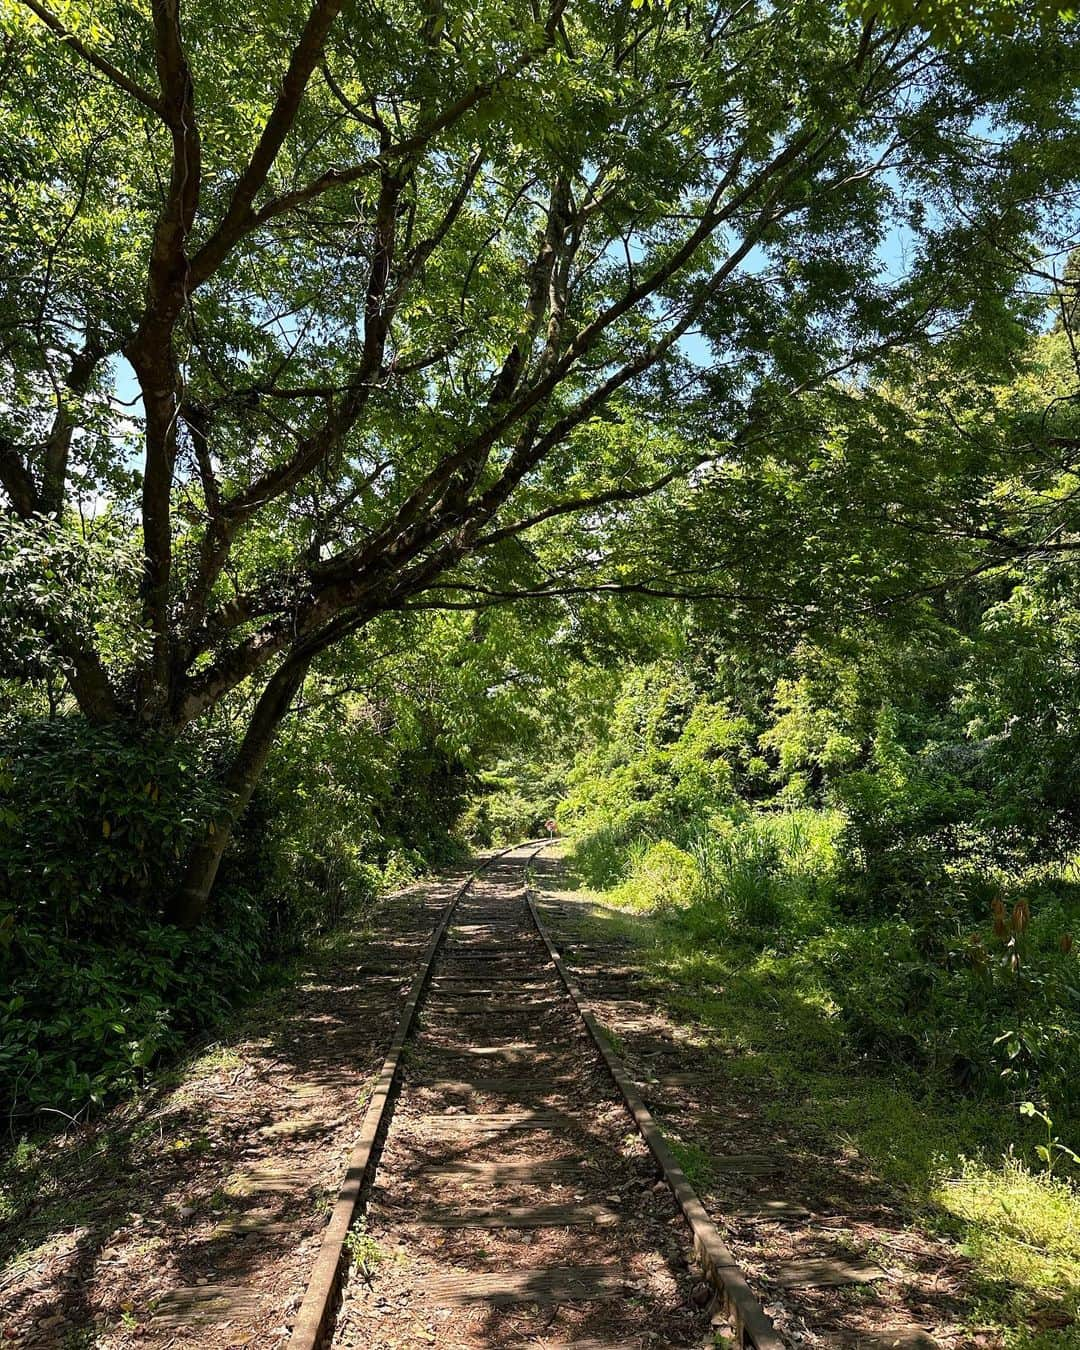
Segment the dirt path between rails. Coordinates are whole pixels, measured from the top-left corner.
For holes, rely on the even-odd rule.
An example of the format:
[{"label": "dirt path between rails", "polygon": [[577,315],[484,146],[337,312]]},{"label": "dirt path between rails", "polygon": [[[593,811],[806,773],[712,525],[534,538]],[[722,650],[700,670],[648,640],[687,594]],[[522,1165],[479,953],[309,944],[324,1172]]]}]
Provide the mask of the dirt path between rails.
[{"label": "dirt path between rails", "polygon": [[296,985],[259,1001],[236,1019],[232,1032],[139,1103],[119,1106],[92,1124],[34,1145],[23,1145],[3,1159],[4,1219],[0,1250],[0,1346],[77,1350],[81,1347],[274,1347],[286,1341],[362,1116],[367,1093],[396,1025],[404,992],[443,909],[464,876],[413,887],[390,899],[360,932],[330,941],[307,962]]}]

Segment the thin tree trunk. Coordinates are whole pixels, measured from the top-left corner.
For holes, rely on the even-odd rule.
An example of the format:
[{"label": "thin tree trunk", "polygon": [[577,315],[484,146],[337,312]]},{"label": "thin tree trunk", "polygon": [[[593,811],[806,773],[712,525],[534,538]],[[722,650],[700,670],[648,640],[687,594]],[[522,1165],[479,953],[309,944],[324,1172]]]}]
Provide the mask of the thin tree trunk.
[{"label": "thin tree trunk", "polygon": [[215,819],[212,830],[191,847],[179,886],[166,907],[166,918],[181,927],[193,929],[203,918],[222,857],[236,824],[250,800],[269,753],[277,731],[303,681],[311,659],[310,655],[288,658],[270,680],[257,702],[250,724],[226,777],[227,810],[223,819]]}]

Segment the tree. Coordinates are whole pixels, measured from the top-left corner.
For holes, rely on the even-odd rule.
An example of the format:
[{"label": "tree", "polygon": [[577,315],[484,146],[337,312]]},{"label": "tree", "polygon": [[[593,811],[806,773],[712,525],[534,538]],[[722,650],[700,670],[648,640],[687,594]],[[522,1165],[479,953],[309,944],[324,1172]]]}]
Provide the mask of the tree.
[{"label": "tree", "polygon": [[[215,1],[152,0],[145,18],[126,5],[4,0],[1,335],[7,357],[0,396],[0,480],[7,498],[3,602],[13,649],[32,633],[37,661],[59,665],[84,718],[174,736],[244,687],[258,695],[225,784],[226,814],[193,850],[168,914],[186,925],[202,916],[230,827],[245,807],[279,725],[315,659],[380,616],[424,606],[469,606],[589,590],[713,594],[708,558],[668,567],[634,548],[635,504],[678,483],[692,491],[711,465],[728,473],[814,389],[944,343],[965,359],[998,360],[1020,328],[1022,259],[1076,163],[1077,42],[1064,29],[1047,45],[1017,34],[967,52],[936,48],[917,31],[816,1],[681,7],[630,0],[505,0],[449,9],[437,0],[286,0],[253,16]],[[40,576],[104,525],[138,545],[135,571],[82,562],[110,590],[109,623]],[[995,345],[957,339],[971,332],[1005,334]],[[910,254],[903,270],[887,257],[900,240]]]},{"label": "tree", "polygon": [[1059,22],[1073,22],[1077,16],[1075,6],[1058,0],[976,0],[975,4],[963,0],[873,0],[855,7],[864,15],[872,14],[891,24],[913,23],[931,35],[935,41],[953,44],[965,42],[989,34],[1012,34],[1021,26],[1046,24],[1053,28]]}]

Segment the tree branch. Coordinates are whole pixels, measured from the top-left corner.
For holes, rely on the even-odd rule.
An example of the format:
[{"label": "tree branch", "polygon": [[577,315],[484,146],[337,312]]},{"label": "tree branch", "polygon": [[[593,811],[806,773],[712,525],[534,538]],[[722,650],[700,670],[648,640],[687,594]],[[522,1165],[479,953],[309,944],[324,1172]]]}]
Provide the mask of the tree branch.
[{"label": "tree branch", "polygon": [[0,483],[8,495],[14,514],[24,519],[34,514],[38,509],[38,493],[34,479],[14,444],[8,438],[0,436]]},{"label": "tree branch", "polygon": [[201,178],[201,154],[194,102],[194,86],[184,49],[179,17],[180,0],[152,0],[158,71],[165,117],[172,134],[172,169],[166,200],[155,225],[148,271],[146,304],[136,332],[125,352],[138,378],[143,397],[146,451],[142,495],[144,560],[143,603],[145,623],[154,636],[150,668],[140,678],[141,696],[151,716],[161,705],[168,676],[169,658],[168,606],[171,569],[171,490],[177,450],[178,376],[174,347],[174,327],[190,292],[186,244],[197,210]]},{"label": "tree branch", "polygon": [[399,605],[403,612],[431,609],[467,610],[526,601],[584,596],[619,594],[692,601],[723,600],[739,603],[761,602],[763,597],[722,588],[704,588],[688,589],[655,586],[644,583],[598,582],[504,591],[476,585],[447,583],[445,587],[429,587],[426,594],[443,589],[465,592],[478,598],[464,601],[420,600]]},{"label": "tree branch", "polygon": [[708,461],[707,457],[698,457],[687,465],[672,469],[653,482],[638,487],[613,489],[589,496],[574,498],[554,505],[532,515],[477,537],[474,542],[474,548],[486,548],[522,533],[549,519],[580,512],[611,504],[641,500],[658,492],[677,479],[685,476]]},{"label": "tree branch", "polygon": [[213,274],[234,243],[256,223],[253,207],[254,200],[264,185],[296,117],[312,73],[322,57],[330,30],[339,15],[344,0],[315,0],[299,40],[293,50],[275,103],[248,163],[237,182],[224,216],[216,229],[192,260],[192,279],[196,286]]},{"label": "tree branch", "polygon": [[73,32],[40,0],[18,0],[27,8],[49,29],[55,34],[61,43],[75,53],[117,87],[130,95],[148,109],[163,119],[167,116],[163,101],[144,89],[105,58],[88,46]]}]

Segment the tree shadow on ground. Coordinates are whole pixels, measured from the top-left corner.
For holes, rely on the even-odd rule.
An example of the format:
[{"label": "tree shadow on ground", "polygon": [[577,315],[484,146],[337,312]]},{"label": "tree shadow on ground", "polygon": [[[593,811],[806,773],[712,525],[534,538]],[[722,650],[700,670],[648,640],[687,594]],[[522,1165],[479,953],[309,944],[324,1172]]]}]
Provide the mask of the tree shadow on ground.
[{"label": "tree shadow on ground", "polygon": [[[402,895],[364,935],[343,933],[323,944],[296,972],[296,983],[259,998],[235,1016],[213,1046],[167,1073],[136,1101],[120,1104],[89,1123],[39,1133],[13,1145],[3,1163],[5,1221],[0,1239],[0,1333],[25,1346],[87,1345],[107,1326],[139,1330],[142,1344],[154,1343],[154,1309],[170,1291],[207,1285],[275,1291],[272,1298],[256,1300],[244,1316],[283,1322],[290,1298],[298,1298],[373,1077],[381,1063],[415,965],[446,895],[437,887]],[[199,1327],[199,1345],[218,1344],[213,1326]],[[222,1345],[237,1332],[222,1329]]]}]

